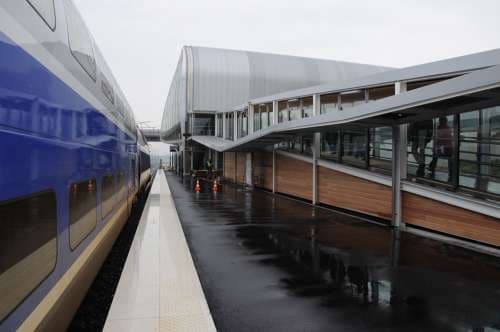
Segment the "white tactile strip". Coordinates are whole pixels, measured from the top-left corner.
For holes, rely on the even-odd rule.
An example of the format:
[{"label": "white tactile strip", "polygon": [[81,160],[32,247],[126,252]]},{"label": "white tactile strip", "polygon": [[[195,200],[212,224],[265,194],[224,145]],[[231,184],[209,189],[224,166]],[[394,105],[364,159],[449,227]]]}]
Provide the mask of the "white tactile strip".
[{"label": "white tactile strip", "polygon": [[208,307],[175,207],[164,172],[159,171],[156,176],[148,198],[129,253],[103,331],[217,331]]}]

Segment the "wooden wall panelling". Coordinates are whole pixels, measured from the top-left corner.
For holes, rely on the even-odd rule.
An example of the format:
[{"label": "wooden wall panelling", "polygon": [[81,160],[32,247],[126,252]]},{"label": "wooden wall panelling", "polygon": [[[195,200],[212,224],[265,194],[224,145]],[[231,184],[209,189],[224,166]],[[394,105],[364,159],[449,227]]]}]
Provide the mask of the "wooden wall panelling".
[{"label": "wooden wall panelling", "polygon": [[235,182],[236,178],[235,179],[236,174],[236,170],[235,165],[236,167],[235,153],[233,152],[224,152],[224,178],[231,181]]},{"label": "wooden wall panelling", "polygon": [[389,220],[391,219],[392,211],[392,192],[391,188],[383,185],[323,167],[318,166],[318,198],[319,202],[325,204],[370,215]]},{"label": "wooden wall panelling", "polygon": [[299,160],[281,155],[277,155],[276,158],[277,165],[276,166],[276,191],[309,200],[312,200],[312,164],[310,163]]},{"label": "wooden wall panelling", "polygon": [[257,151],[253,153],[252,160],[253,175],[252,176],[254,186],[267,189],[272,191],[272,152]]},{"label": "wooden wall panelling", "polygon": [[413,194],[404,192],[403,195],[403,218],[404,222],[410,225],[414,225],[440,232],[497,246],[500,246],[500,220],[433,200]]}]

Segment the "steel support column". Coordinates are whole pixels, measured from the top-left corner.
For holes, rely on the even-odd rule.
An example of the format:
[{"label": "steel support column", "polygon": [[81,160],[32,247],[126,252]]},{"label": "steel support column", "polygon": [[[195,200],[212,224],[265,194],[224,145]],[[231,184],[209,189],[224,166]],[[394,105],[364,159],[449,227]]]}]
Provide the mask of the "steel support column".
[{"label": "steel support column", "polygon": [[272,192],[275,193],[276,191],[276,149],[277,148],[273,147],[272,158]]},{"label": "steel support column", "polygon": [[234,121],[233,135],[233,139],[235,142],[238,138],[238,113],[239,112],[235,111],[233,113]]},{"label": "steel support column", "polygon": [[227,135],[227,125],[226,121],[227,123],[226,114],[228,113],[222,113],[223,118],[222,125],[222,133],[223,137],[221,138],[226,139]]},{"label": "steel support column", "polygon": [[[392,226],[398,228],[404,227],[404,223],[402,217],[402,199],[401,180],[406,178],[407,152],[406,154],[407,138],[407,125],[396,125],[392,127]],[[398,94],[406,92],[406,82],[395,82],[395,94]]]},{"label": "steel support column", "polygon": [[[312,204],[315,205],[318,203],[318,190],[317,186],[318,184],[318,160],[320,156],[320,133],[314,133],[313,139],[312,174]],[[320,114],[320,96],[317,94],[313,96],[313,116],[316,116]]]},{"label": "steel support column", "polygon": [[278,101],[273,101],[272,105],[273,113],[273,125],[279,124],[278,123]]},{"label": "steel support column", "polygon": [[248,127],[248,134],[252,134],[254,131],[254,120],[253,122],[254,114],[254,104],[253,106],[250,102],[248,105],[247,119]]}]

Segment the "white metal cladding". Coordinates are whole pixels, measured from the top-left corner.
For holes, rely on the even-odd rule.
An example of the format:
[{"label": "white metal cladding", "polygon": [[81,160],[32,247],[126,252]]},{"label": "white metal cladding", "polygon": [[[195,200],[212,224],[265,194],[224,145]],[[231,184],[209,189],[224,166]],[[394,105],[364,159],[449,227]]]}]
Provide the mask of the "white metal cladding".
[{"label": "white metal cladding", "polygon": [[187,112],[212,112],[226,110],[231,110],[236,106],[244,103],[251,99],[294,89],[298,89],[325,83],[337,82],[352,79],[385,71],[389,68],[363,64],[280,55],[200,47],[184,47],[173,79],[165,106],[162,124],[162,136],[171,133],[174,128],[181,127],[184,132],[185,116]]},{"label": "white metal cladding", "polygon": [[193,58],[194,85],[193,98],[193,111],[212,111],[229,110],[251,99],[280,92],[311,86],[328,82],[334,82],[382,72],[389,69],[383,67],[335,61],[243,51],[230,50],[200,47],[191,47]]},{"label": "white metal cladding", "polygon": [[187,87],[187,82],[186,61],[187,61],[184,50],[179,60],[168,94],[165,106],[162,120],[161,133],[162,137],[169,136],[169,131],[178,127],[183,128],[185,123]]}]

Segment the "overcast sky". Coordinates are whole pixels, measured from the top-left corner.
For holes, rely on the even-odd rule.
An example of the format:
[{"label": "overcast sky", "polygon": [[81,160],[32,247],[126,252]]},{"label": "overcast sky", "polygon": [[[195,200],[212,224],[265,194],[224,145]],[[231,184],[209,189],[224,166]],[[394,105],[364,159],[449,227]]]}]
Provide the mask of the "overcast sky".
[{"label": "overcast sky", "polygon": [[237,49],[340,60],[396,67],[402,67],[486,50],[500,47],[500,0],[363,0],[253,0],[249,1],[227,0],[196,1],[192,0],[74,0],[80,10],[96,41],[135,112],[137,121],[150,121],[150,125],[159,126],[165,101],[182,46],[189,45]]}]

